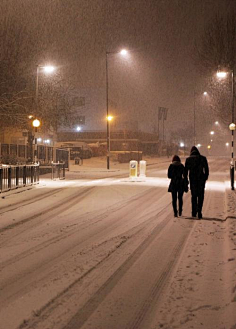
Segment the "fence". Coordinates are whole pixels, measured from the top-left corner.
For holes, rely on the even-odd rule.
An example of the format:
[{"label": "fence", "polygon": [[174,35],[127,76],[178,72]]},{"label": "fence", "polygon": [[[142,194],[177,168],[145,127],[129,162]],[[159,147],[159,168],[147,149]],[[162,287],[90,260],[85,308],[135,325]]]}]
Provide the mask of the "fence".
[{"label": "fence", "polygon": [[59,179],[65,179],[65,163],[52,163],[52,180]]},{"label": "fence", "polygon": [[39,182],[39,166],[38,164],[35,164],[31,165],[22,165],[12,166],[4,165],[0,166],[0,192],[8,191],[9,190],[14,189],[25,186],[35,184]]},{"label": "fence", "polygon": [[[23,163],[29,161],[30,158],[32,162],[32,148],[28,145],[8,144],[0,143],[0,159],[2,159],[2,162],[6,164],[14,164]],[[59,149],[54,147],[43,145],[37,145],[37,158],[40,164],[44,165],[51,164],[52,161],[58,162],[64,162],[67,169],[68,168],[69,162],[69,149]]]}]

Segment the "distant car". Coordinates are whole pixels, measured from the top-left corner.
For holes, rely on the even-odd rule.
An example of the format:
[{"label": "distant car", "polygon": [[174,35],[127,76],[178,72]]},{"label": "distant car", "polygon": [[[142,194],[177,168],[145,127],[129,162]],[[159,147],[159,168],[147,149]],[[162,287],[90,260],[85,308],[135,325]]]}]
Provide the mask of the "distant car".
[{"label": "distant car", "polygon": [[64,149],[62,148],[70,149],[70,160],[74,160],[76,158],[86,159],[91,158],[93,154],[91,148],[84,142],[68,141],[70,142],[61,142],[56,144],[56,147]]}]

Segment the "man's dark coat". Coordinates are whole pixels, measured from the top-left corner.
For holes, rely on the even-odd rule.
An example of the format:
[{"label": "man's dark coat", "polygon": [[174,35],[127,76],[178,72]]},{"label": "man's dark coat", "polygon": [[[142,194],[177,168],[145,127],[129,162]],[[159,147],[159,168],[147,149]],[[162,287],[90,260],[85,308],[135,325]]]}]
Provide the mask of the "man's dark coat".
[{"label": "man's dark coat", "polygon": [[209,169],[207,160],[205,156],[200,155],[200,154],[197,148],[194,148],[190,155],[191,156],[186,159],[185,166],[185,177],[188,177],[188,173],[189,175],[190,185],[190,189],[193,190],[200,187],[204,189],[205,187],[205,183],[208,178],[209,174]]}]

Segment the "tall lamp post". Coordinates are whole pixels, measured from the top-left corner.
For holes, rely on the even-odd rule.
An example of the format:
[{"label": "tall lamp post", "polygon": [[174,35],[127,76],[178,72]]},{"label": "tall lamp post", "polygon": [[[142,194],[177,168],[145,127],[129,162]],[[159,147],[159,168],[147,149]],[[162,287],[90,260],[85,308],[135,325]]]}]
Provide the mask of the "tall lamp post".
[{"label": "tall lamp post", "polygon": [[111,123],[111,122],[113,118],[113,116],[109,115],[107,118],[108,125],[108,129],[109,143],[108,152],[110,156],[111,146],[111,137],[110,139],[111,133],[111,125],[110,127]]},{"label": "tall lamp post", "polygon": [[109,171],[110,167],[110,136],[109,132],[110,124],[110,120],[107,118],[111,117],[109,115],[109,96],[108,98],[109,92],[109,83],[108,64],[108,56],[112,54],[118,54],[118,53],[124,56],[127,54],[127,50],[124,49],[118,52],[106,52],[106,105],[107,129],[107,168]]},{"label": "tall lamp post", "polygon": [[36,75],[36,93],[35,97],[36,95],[35,101],[36,99],[36,109],[38,112],[38,101],[39,85],[39,75],[40,69],[43,69],[45,73],[49,73],[48,74],[52,73],[55,69],[55,67],[53,66],[47,66],[37,65],[36,68],[37,68]]},{"label": "tall lamp post", "polygon": [[34,119],[32,123],[33,126],[35,130],[35,140],[34,155],[34,162],[36,165],[37,161],[37,130],[41,123],[38,119]]},{"label": "tall lamp post", "polygon": [[[234,136],[235,126],[234,119],[235,121],[234,111],[235,93],[234,73],[234,65],[232,71],[231,69],[232,88],[231,110],[232,120],[231,125],[230,123],[229,128],[231,131],[231,154],[230,171],[231,189],[232,190],[234,190],[234,173],[235,169],[234,162]],[[221,78],[225,78],[227,76],[227,72],[223,71],[218,71],[217,73],[217,77],[221,79]]]},{"label": "tall lamp post", "polygon": [[[42,70],[47,74],[48,74],[52,73],[55,69],[55,67],[54,66],[50,66],[36,65],[36,86],[35,95],[36,111],[36,115],[38,115],[38,111],[39,109],[38,105],[39,85],[39,76],[40,70]],[[32,123],[32,124],[35,129],[35,145],[34,154],[34,158],[35,164],[37,161],[37,136],[36,138],[37,129],[40,125],[40,121],[37,119],[35,119]]]},{"label": "tall lamp post", "polygon": [[193,106],[194,104],[193,111],[194,109],[193,114],[193,142],[195,146],[197,141],[196,140],[196,96],[201,96],[203,94],[205,96],[209,95],[208,94],[206,91],[202,93],[198,94],[196,92],[194,88],[194,102]]}]

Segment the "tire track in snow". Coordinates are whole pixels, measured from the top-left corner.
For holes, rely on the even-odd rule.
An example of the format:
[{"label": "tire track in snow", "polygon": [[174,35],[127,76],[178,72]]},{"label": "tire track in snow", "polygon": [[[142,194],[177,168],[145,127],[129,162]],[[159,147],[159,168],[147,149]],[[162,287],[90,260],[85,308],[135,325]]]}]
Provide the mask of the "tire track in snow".
[{"label": "tire track in snow", "polygon": [[[136,203],[139,200],[144,198],[144,196],[148,200],[153,193],[151,188],[137,196],[132,197],[128,200],[123,201],[111,206],[104,211],[98,215],[96,211],[94,213],[92,217],[87,218],[89,214],[86,214],[80,217],[80,220],[87,219],[85,224],[84,222],[80,225],[78,225],[76,229],[73,225],[70,230],[62,233],[43,242],[34,247],[27,250],[5,261],[0,263],[0,271],[4,269],[5,267],[21,261],[29,256],[48,248],[51,245],[59,242],[64,239],[69,239],[73,236],[92,225],[94,225],[95,221],[100,221],[108,217],[110,213],[118,211],[122,206],[122,210],[123,209],[128,206],[132,206],[132,203]],[[144,217],[149,216],[154,216],[151,218],[156,219],[156,216],[164,212],[168,206],[169,208],[170,203],[157,214],[155,209],[147,213]],[[150,217],[148,217],[145,221],[140,224],[142,227],[146,225],[146,223],[150,222]],[[22,231],[10,239],[12,239],[18,235],[23,233],[26,231]],[[80,243],[76,242],[76,246],[79,246],[83,241],[81,239]],[[79,201],[82,201],[87,195],[86,193]],[[119,215],[117,218],[117,222],[120,221]],[[60,209],[59,211],[60,215],[63,210]],[[100,231],[96,233],[100,233],[103,229],[102,227]],[[144,218],[142,216],[141,215],[140,219]],[[76,204],[79,202],[76,200]],[[57,212],[55,216],[59,214]],[[42,222],[40,220],[40,225]],[[62,253],[60,257],[64,254]],[[114,225],[114,222],[111,224]],[[69,207],[71,207],[71,203]],[[65,251],[68,252],[68,250]]]},{"label": "tire track in snow", "polygon": [[[62,212],[67,210],[72,206],[76,204],[85,197],[86,197],[89,192],[96,187],[89,187],[87,188],[83,188],[83,191],[80,191],[76,193],[71,196],[66,198],[58,203],[48,207],[42,211],[38,213],[23,219],[15,223],[6,226],[0,229],[0,233],[2,233],[6,231],[14,229],[24,224],[30,224],[30,222],[44,215],[48,215],[50,213],[54,211],[54,213],[42,219],[37,222],[37,225],[41,224],[47,220],[49,216],[51,218],[56,216]],[[20,232],[19,232],[14,235],[11,234],[10,238],[12,239],[16,236],[22,233],[26,230],[25,225]],[[36,226],[34,221],[31,226]],[[3,243],[4,245],[4,242],[0,244],[0,247]],[[29,229],[29,227],[26,228]]]},{"label": "tire track in snow", "polygon": [[[121,279],[133,265],[143,254],[150,245],[158,236],[162,234],[167,225],[172,221],[172,214],[157,224],[150,234],[126,259],[104,283],[97,291],[77,312],[63,329],[77,329],[81,328],[95,310],[102,302]],[[41,320],[46,321],[50,317],[54,310],[59,306],[63,307],[63,303],[68,302],[67,294],[71,294],[71,290],[76,290],[77,286],[88,276],[94,271],[98,270],[99,267],[103,266],[105,262],[109,260],[117,250],[116,248],[93,267],[82,276],[76,280],[69,286],[54,298],[46,305],[39,310],[37,318],[29,320],[30,321],[22,325],[18,328],[38,328],[37,324],[41,325]],[[161,275],[163,283],[165,283],[167,279],[167,273],[171,273],[175,263],[175,259],[181,251],[184,244],[188,236],[188,234],[182,238],[172,252],[173,256]],[[152,290],[152,296],[160,287],[160,280],[158,277],[158,282]],[[164,214],[169,207],[169,203],[164,209],[162,209],[158,215]],[[143,222],[135,233],[138,234],[143,230]],[[148,221],[156,221],[156,215],[151,217]],[[148,307],[144,307],[145,311]],[[122,243],[119,248],[124,244]]]},{"label": "tire track in snow", "polygon": [[61,191],[61,188],[58,188],[58,189],[44,193],[43,195],[35,196],[31,198],[29,199],[31,200],[22,200],[13,204],[7,205],[0,208],[0,215],[1,215],[7,212],[15,210],[24,206],[26,206],[38,201],[40,201],[45,198],[53,195]]}]

